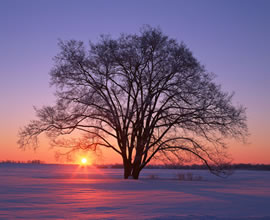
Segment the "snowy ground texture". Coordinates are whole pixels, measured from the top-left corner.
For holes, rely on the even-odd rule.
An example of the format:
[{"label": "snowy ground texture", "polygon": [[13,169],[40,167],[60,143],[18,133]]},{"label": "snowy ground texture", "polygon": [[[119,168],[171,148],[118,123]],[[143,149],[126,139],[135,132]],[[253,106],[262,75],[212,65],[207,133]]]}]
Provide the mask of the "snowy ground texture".
[{"label": "snowy ground texture", "polygon": [[[270,219],[270,172],[264,171],[235,171],[231,177],[224,179],[216,177],[206,171],[168,170],[143,170],[140,180],[122,180],[122,169],[98,169],[67,165],[6,165],[0,164],[0,219],[13,219],[17,218],[34,219],[152,219],[223,220],[245,220]],[[180,180],[183,173],[193,172],[192,181]]]}]

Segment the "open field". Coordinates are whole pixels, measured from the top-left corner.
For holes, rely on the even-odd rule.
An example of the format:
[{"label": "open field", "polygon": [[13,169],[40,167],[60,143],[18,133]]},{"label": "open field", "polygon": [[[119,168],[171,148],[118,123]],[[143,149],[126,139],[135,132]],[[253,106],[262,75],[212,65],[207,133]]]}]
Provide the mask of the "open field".
[{"label": "open field", "polygon": [[[264,171],[235,171],[233,175],[226,179],[219,178],[203,170],[194,170],[190,171],[184,170],[147,169],[142,172],[140,180],[122,180],[122,169],[99,169],[67,165],[62,165],[0,164],[0,219],[12,219],[17,218],[34,219],[41,218],[46,219],[50,218],[55,219],[182,219],[195,220],[208,219],[212,220],[221,219],[270,219],[270,172]],[[193,173],[189,181],[187,175],[183,178],[183,174]]]}]

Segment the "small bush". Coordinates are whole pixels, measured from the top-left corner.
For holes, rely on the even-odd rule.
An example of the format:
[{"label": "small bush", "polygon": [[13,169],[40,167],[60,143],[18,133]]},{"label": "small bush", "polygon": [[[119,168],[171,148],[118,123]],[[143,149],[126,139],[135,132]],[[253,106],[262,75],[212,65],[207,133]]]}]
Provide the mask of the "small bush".
[{"label": "small bush", "polygon": [[150,178],[148,179],[158,179],[159,178],[158,175],[154,174],[150,174],[148,177]]},{"label": "small bush", "polygon": [[177,179],[180,180],[186,180],[185,175],[184,173],[179,173],[177,174],[176,175]]},{"label": "small bush", "polygon": [[188,172],[189,173],[177,173],[176,175],[176,179],[180,180],[181,181],[200,181],[202,180],[202,176],[196,176],[192,173]]}]

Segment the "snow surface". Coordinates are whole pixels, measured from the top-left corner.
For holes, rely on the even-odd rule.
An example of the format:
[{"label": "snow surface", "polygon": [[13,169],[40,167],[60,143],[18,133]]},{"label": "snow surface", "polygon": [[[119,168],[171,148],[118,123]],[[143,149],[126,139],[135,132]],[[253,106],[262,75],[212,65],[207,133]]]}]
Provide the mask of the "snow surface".
[{"label": "snow surface", "polygon": [[[139,180],[122,180],[122,169],[99,169],[68,165],[60,165],[0,164],[0,219],[13,219],[17,218],[34,219],[42,218],[47,219],[157,219],[218,220],[245,220],[270,219],[270,172],[264,171],[235,171],[233,175],[225,179],[217,177],[204,170],[181,170],[147,169],[143,171]],[[195,180],[191,181],[179,180],[179,174],[192,173]]]}]

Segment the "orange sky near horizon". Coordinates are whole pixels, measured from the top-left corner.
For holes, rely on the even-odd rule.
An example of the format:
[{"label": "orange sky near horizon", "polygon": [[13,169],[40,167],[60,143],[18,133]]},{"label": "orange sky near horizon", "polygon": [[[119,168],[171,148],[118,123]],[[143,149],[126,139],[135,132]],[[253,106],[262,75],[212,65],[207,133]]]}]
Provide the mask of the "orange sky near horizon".
[{"label": "orange sky near horizon", "polygon": [[[16,132],[12,131],[4,130],[6,131],[1,131],[1,135],[5,135],[1,138],[0,149],[0,161],[7,160],[21,161],[36,160],[40,160],[46,163],[80,163],[81,157],[86,157],[90,163],[101,164],[109,164],[122,163],[122,159],[118,154],[111,150],[103,150],[102,156],[97,156],[92,152],[86,153],[82,153],[82,152],[74,154],[73,161],[68,161],[63,157],[57,160],[54,153],[59,149],[50,147],[48,142],[45,138],[41,138],[41,143],[39,148],[35,150],[30,148],[24,150],[20,149],[16,142],[17,140]],[[256,134],[251,136],[247,139],[247,143],[243,143],[235,141],[231,141],[231,143],[228,143],[228,152],[233,160],[232,163],[241,163],[264,164],[270,164],[270,157],[269,159],[270,152],[266,140],[262,138],[265,135],[263,134],[256,136]]]},{"label": "orange sky near horizon", "polygon": [[[95,156],[91,153],[90,155],[82,153],[75,154],[73,161],[68,161],[64,158],[60,159],[55,159],[55,150],[50,148],[46,146],[42,146],[35,151],[30,149],[24,150],[19,149],[16,144],[11,147],[7,147],[4,151],[2,147],[0,150],[0,161],[7,160],[21,161],[36,160],[40,160],[46,163],[78,163],[82,157],[86,157],[91,163],[102,164],[109,164],[122,163],[121,157],[111,150],[104,152],[103,153],[101,158]],[[239,144],[238,146],[233,146],[229,147],[229,153],[233,159],[232,163],[242,163],[263,164],[270,164],[269,156],[269,152],[265,151],[258,154],[257,150],[250,144],[246,145]]]}]

